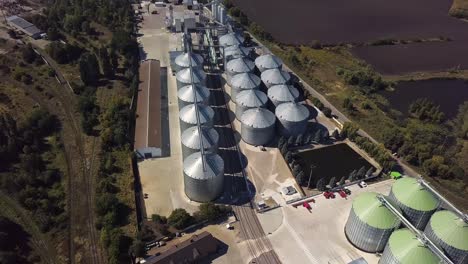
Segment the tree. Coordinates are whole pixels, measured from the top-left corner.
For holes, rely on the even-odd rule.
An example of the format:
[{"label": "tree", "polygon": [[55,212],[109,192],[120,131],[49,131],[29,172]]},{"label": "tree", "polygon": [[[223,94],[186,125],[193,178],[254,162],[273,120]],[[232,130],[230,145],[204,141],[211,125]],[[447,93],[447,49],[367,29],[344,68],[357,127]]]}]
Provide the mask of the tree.
[{"label": "tree", "polygon": [[295,137],[293,136],[289,136],[288,139],[288,143],[287,141],[288,146],[292,146],[295,142]]},{"label": "tree", "polygon": [[287,143],[285,137],[283,136],[281,136],[278,141],[278,149],[281,149],[283,145]]},{"label": "tree", "polygon": [[323,129],[322,138],[324,140],[328,140],[330,136],[328,131],[326,128],[324,131]]},{"label": "tree", "polygon": [[334,188],[336,184],[336,177],[333,176],[330,180],[328,185],[329,185],[330,188]]},{"label": "tree", "polygon": [[371,176],[373,174],[374,170],[373,166],[372,168],[371,166],[367,171],[365,175],[367,177]]},{"label": "tree", "polygon": [[299,134],[296,139],[296,143],[295,141],[296,145],[297,145],[299,146],[303,144],[303,140],[304,136],[303,134]]},{"label": "tree", "polygon": [[319,130],[318,129],[315,133],[314,137],[314,141],[317,143],[320,143],[322,140],[322,132]]},{"label": "tree", "polygon": [[296,164],[293,168],[292,173],[295,177],[296,176],[302,171],[302,167],[298,164]]},{"label": "tree", "polygon": [[338,129],[335,129],[332,134],[333,135],[331,136],[337,140],[341,139],[340,138],[340,135]]},{"label": "tree", "polygon": [[49,27],[47,31],[47,38],[51,41],[55,41],[59,39],[60,37],[60,35],[56,27],[54,25],[53,27]]},{"label": "tree", "polygon": [[296,176],[296,179],[299,185],[303,185],[305,180],[305,175],[304,171],[300,171]]},{"label": "tree", "polygon": [[344,175],[340,180],[338,184],[339,186],[343,186],[345,183],[346,178]]},{"label": "tree", "polygon": [[357,172],[358,171],[354,170],[349,174],[348,179],[351,183],[352,182],[356,180],[356,176]]},{"label": "tree", "polygon": [[330,108],[326,107],[325,106],[322,110],[323,113],[326,117],[331,118],[332,116],[332,112]]},{"label": "tree", "polygon": [[144,243],[140,240],[135,240],[132,245],[131,248],[131,250],[136,257],[145,257],[146,253],[145,247],[145,243]]},{"label": "tree", "polygon": [[354,108],[353,104],[352,103],[350,98],[346,97],[343,102],[343,108],[347,109],[348,110],[353,110]]},{"label": "tree", "polygon": [[282,148],[281,147],[281,151],[282,155],[286,155],[286,154],[288,151],[288,144],[284,144]]},{"label": "tree", "polygon": [[307,144],[311,144],[313,141],[314,135],[312,133],[308,133],[306,137],[306,142]]},{"label": "tree", "polygon": [[32,44],[28,44],[28,45],[22,48],[21,50],[23,59],[25,62],[30,64],[36,60],[37,56],[36,52],[34,51],[31,45]]},{"label": "tree", "polygon": [[95,85],[97,82],[99,78],[99,65],[97,59],[95,55],[91,53],[86,53],[84,54],[83,54],[79,61],[80,75],[81,79],[85,85]]},{"label": "tree", "polygon": [[366,170],[365,166],[362,166],[358,171],[356,175],[358,179],[361,179],[365,177]]},{"label": "tree", "polygon": [[152,214],[151,218],[153,222],[160,224],[166,224],[167,222],[167,218],[165,216],[161,216],[157,214]]},{"label": "tree", "polygon": [[343,128],[340,135],[341,138],[345,138],[347,137],[352,140],[354,140],[357,135],[359,128],[356,124],[349,122],[345,122],[343,126]]},{"label": "tree", "polygon": [[320,178],[317,182],[316,184],[317,190],[321,191],[325,191],[326,189],[325,183],[325,179],[324,178]]},{"label": "tree", "polygon": [[292,153],[289,151],[288,150],[285,156],[285,160],[289,163],[291,163],[292,159]]},{"label": "tree", "polygon": [[114,77],[114,70],[111,63],[107,50],[107,48],[103,47],[101,47],[99,51],[100,63],[102,71],[102,72],[105,77],[110,79]]},{"label": "tree", "polygon": [[193,218],[186,210],[181,208],[178,208],[174,210],[168,218],[168,224],[178,229],[182,229],[187,227],[192,224],[193,220]]},{"label": "tree", "polygon": [[225,207],[219,206],[211,202],[207,203],[202,203],[199,207],[199,216],[200,216],[202,220],[207,220],[212,221],[218,218],[226,213],[229,209]]}]

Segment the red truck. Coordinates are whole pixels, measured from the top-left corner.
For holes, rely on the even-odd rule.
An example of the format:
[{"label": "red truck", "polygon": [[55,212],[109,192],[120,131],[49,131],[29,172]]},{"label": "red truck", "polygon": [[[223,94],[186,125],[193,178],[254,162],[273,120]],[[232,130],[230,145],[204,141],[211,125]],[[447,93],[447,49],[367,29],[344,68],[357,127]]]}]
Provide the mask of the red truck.
[{"label": "red truck", "polygon": [[323,194],[326,199],[330,199],[330,198],[334,199],[335,198],[335,194],[333,192],[327,191],[323,193]]}]

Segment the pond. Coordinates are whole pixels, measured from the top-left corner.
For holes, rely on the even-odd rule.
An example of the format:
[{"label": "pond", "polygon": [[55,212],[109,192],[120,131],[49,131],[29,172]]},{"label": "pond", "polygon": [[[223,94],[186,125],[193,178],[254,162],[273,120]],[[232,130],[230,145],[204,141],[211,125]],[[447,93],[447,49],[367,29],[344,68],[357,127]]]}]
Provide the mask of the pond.
[{"label": "pond", "polygon": [[419,98],[427,98],[440,106],[440,110],[445,113],[447,118],[453,118],[457,114],[459,105],[468,100],[468,81],[459,79],[430,79],[432,80],[412,81],[399,82],[394,91],[385,91],[380,93],[389,100],[391,107],[407,115],[410,104]]},{"label": "pond", "polygon": [[373,166],[364,158],[356,152],[349,146],[344,143],[342,143],[326,147],[304,151],[297,154],[302,161],[304,172],[308,181],[310,173],[311,165],[316,166],[313,169],[312,174],[311,187],[315,187],[317,180],[321,178],[325,178],[325,181],[328,185],[328,181],[335,176],[338,182],[343,176],[348,177],[350,173],[354,170],[358,171],[361,167],[365,167],[366,171]]}]

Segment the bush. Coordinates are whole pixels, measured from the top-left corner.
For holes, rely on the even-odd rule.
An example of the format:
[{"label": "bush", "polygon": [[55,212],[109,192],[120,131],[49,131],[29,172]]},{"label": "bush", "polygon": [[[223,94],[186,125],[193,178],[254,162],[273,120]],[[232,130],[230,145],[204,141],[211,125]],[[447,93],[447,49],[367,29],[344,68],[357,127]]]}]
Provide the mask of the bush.
[{"label": "bush", "polygon": [[187,213],[185,209],[178,208],[174,210],[168,218],[167,220],[168,224],[176,228],[177,229],[183,229],[193,224],[193,217],[188,213]]},{"label": "bush", "polygon": [[231,211],[230,207],[215,205],[216,204],[209,202],[211,203],[204,203],[199,206],[199,215],[202,221],[205,220],[212,221],[226,214],[226,213]]},{"label": "bush", "polygon": [[329,118],[332,118],[332,113],[331,109],[327,107],[323,107],[322,111],[325,116]]},{"label": "bush", "polygon": [[151,217],[153,222],[160,224],[166,224],[167,222],[167,218],[165,216],[161,216],[157,214],[153,214]]}]

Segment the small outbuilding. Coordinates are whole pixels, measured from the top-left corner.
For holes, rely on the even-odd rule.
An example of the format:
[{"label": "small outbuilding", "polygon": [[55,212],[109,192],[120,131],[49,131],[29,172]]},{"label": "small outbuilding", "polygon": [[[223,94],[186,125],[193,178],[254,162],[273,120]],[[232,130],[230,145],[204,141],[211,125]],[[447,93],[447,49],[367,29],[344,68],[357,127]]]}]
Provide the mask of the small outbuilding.
[{"label": "small outbuilding", "polygon": [[15,16],[11,16],[6,19],[8,24],[9,25],[19,31],[20,31],[34,39],[36,39],[40,38],[40,37],[43,32],[39,29],[33,24],[18,16],[14,15]]}]

